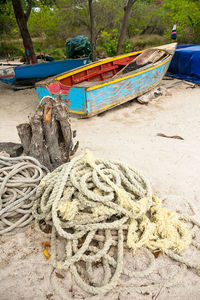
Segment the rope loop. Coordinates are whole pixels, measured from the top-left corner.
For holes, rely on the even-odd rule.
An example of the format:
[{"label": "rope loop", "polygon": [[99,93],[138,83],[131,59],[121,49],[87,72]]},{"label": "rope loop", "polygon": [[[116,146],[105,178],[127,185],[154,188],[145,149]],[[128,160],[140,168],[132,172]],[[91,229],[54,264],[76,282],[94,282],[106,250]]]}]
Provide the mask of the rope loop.
[{"label": "rope loop", "polygon": [[22,156],[15,158],[0,156],[0,235],[7,234],[12,234],[21,230],[27,227],[33,220],[32,211],[32,207],[35,199],[37,186],[48,171],[45,167],[40,164],[36,159],[28,156]]}]

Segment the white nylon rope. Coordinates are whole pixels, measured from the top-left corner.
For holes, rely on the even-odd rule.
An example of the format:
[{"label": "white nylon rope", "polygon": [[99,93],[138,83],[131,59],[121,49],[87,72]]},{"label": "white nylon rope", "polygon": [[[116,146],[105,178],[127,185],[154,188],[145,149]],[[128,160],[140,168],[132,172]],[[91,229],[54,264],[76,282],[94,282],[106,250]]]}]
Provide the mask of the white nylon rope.
[{"label": "white nylon rope", "polygon": [[0,235],[7,234],[12,234],[17,231],[25,228],[32,222],[33,218],[32,211],[33,201],[35,200],[35,196],[37,187],[41,180],[47,173],[47,169],[40,164],[37,160],[31,157],[27,156],[22,156],[15,158],[0,156]]}]

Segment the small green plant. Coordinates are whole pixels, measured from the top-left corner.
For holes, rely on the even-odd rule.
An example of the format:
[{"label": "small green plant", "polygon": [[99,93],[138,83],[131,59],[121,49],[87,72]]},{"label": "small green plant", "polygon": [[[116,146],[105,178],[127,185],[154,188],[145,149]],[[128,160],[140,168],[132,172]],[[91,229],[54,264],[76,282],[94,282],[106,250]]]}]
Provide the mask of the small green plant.
[{"label": "small green plant", "polygon": [[[117,48],[119,36],[119,32],[118,29],[114,29],[110,32],[104,31],[101,32],[99,43],[100,47],[103,48],[108,56],[115,56],[117,53]],[[122,53],[127,53],[131,51],[132,50],[132,46],[129,40],[125,40],[124,45],[123,43]]]},{"label": "small green plant", "polygon": [[100,45],[104,48],[107,55],[110,56],[115,56],[117,52],[117,45],[118,41],[119,33],[117,29],[113,29],[110,33],[105,31],[103,31],[101,32],[100,41]]},{"label": "small green plant", "polygon": [[133,47],[130,41],[129,40],[125,40],[123,45],[122,52],[123,53],[127,53],[131,52]]}]

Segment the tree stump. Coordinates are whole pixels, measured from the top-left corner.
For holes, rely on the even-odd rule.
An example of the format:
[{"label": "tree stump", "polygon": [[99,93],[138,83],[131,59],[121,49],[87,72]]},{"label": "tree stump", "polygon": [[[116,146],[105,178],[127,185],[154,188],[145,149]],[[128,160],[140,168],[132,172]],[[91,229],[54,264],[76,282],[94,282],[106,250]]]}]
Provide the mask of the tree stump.
[{"label": "tree stump", "polygon": [[73,137],[75,137],[76,133],[75,131],[72,132],[70,123],[69,112],[68,104],[60,99],[60,97],[52,98],[50,97],[46,99],[45,103],[40,104],[39,108],[35,114],[29,118],[29,123],[21,124],[17,126],[18,134],[20,138],[24,151],[24,155],[28,155],[36,158],[51,171],[58,167],[60,165],[70,160],[70,156],[74,154],[78,147],[78,141],[73,148]]}]

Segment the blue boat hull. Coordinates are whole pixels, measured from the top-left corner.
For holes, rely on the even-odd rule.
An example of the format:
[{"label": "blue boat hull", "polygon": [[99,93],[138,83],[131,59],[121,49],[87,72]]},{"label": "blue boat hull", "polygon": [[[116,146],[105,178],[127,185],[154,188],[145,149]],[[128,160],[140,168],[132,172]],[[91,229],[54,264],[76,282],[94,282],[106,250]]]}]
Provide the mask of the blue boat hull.
[{"label": "blue boat hull", "polygon": [[7,84],[13,84],[16,82],[32,81],[35,82],[48,77],[57,75],[87,64],[90,61],[89,58],[82,58],[78,59],[70,59],[61,61],[51,62],[41,63],[33,65],[31,65],[16,67],[14,69],[15,76],[14,77],[6,78],[1,78],[0,76],[0,81],[1,81]]},{"label": "blue boat hull", "polygon": [[98,89],[87,90],[87,106],[86,110],[88,115],[95,114],[109,109],[122,103],[126,102],[135,98],[147,92],[157,85],[161,81],[167,70],[170,62],[167,63],[156,68],[145,72],[140,74],[135,74],[135,76],[127,78],[121,81],[115,82],[108,86],[103,86]]},{"label": "blue boat hull", "polygon": [[9,78],[1,78],[0,76],[0,81],[6,84],[12,85],[16,80],[16,78],[15,77]]}]

